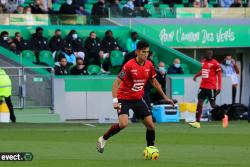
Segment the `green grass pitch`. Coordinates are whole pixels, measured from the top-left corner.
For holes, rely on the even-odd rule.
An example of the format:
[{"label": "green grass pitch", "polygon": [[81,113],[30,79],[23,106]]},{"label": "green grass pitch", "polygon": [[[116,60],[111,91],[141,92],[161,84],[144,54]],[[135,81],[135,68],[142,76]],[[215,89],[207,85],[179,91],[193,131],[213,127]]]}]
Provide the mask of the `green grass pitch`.
[{"label": "green grass pitch", "polygon": [[111,138],[108,142],[103,154],[98,153],[95,149],[97,138],[101,135],[111,126],[108,124],[93,124],[97,127],[91,127],[81,124],[0,124],[0,152],[32,152],[34,156],[33,161],[19,162],[6,162],[0,161],[0,166],[7,167],[86,167],[183,167],[250,167],[250,124],[245,121],[231,122],[228,128],[223,129],[220,122],[202,123],[202,128],[196,129],[190,127],[184,123],[174,123],[156,124],[157,132],[156,145],[159,149],[161,158],[157,161],[147,161],[143,160],[143,150],[145,146],[145,129],[141,123],[129,124],[128,128],[122,131],[117,135]]}]

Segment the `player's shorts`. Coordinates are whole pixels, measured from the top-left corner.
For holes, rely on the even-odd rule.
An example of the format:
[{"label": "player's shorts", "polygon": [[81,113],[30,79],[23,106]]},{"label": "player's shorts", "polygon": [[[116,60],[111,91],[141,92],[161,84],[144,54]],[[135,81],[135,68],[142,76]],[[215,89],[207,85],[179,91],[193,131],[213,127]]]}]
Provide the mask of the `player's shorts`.
[{"label": "player's shorts", "polygon": [[121,111],[117,114],[120,115],[125,114],[129,116],[129,109],[132,109],[136,118],[138,119],[142,119],[150,115],[152,115],[150,110],[144,99],[136,100],[132,100],[118,99],[118,103],[119,102],[121,106]]},{"label": "player's shorts", "polygon": [[212,101],[215,101],[216,99],[216,90],[214,89],[210,89],[200,88],[199,91],[198,95],[198,99],[199,99],[205,100],[207,97],[210,102]]}]

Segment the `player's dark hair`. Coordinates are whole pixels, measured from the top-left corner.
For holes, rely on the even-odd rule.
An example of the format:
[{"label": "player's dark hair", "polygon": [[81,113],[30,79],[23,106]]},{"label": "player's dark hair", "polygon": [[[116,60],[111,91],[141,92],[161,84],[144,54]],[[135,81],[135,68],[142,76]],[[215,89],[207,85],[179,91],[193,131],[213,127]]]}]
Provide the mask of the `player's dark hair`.
[{"label": "player's dark hair", "polygon": [[145,41],[142,40],[138,42],[136,46],[137,46],[137,50],[141,50],[145,48],[149,47],[149,44]]}]

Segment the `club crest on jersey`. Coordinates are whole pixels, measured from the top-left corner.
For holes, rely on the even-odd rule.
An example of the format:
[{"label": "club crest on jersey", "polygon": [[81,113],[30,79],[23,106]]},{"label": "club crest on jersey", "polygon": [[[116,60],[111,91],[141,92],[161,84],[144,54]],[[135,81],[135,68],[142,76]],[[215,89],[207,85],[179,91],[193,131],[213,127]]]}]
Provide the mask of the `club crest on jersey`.
[{"label": "club crest on jersey", "polygon": [[121,71],[119,75],[119,78],[123,79],[125,77],[126,73],[125,71]]}]

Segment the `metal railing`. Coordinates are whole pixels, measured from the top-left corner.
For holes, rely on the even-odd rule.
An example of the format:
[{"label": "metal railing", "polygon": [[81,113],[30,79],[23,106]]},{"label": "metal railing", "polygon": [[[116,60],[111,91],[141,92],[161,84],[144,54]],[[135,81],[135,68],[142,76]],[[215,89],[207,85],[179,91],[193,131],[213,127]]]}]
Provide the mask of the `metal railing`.
[{"label": "metal railing", "polygon": [[[53,82],[54,74],[54,70],[50,67],[46,67],[38,66],[36,67],[0,67],[0,68],[4,69],[9,76],[12,82],[12,99],[14,107],[15,108],[23,109],[28,108],[49,108],[53,111],[54,107]],[[50,73],[46,72],[45,74],[40,74],[34,71],[35,69],[46,70],[50,71]]]}]

